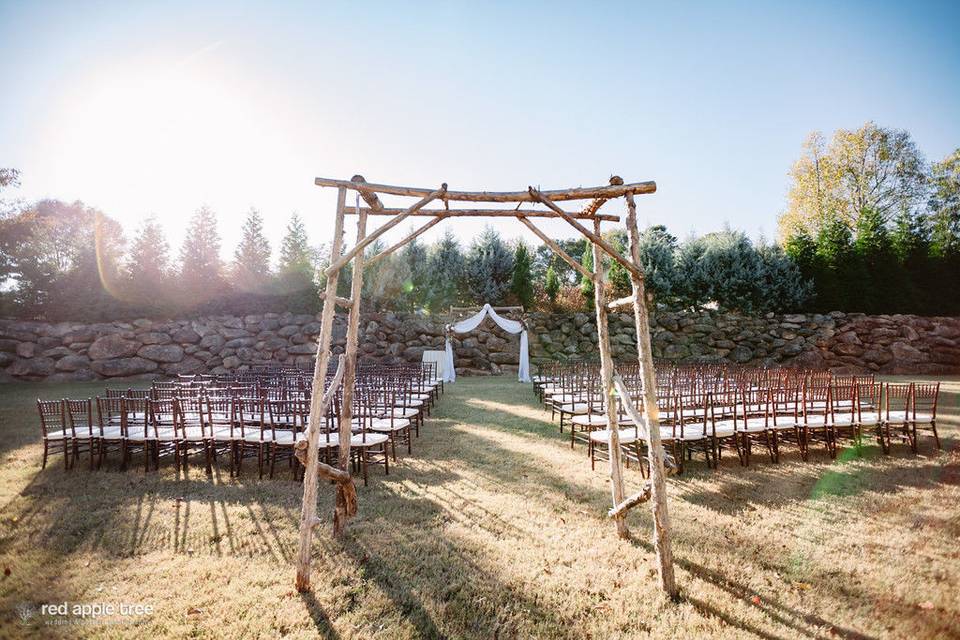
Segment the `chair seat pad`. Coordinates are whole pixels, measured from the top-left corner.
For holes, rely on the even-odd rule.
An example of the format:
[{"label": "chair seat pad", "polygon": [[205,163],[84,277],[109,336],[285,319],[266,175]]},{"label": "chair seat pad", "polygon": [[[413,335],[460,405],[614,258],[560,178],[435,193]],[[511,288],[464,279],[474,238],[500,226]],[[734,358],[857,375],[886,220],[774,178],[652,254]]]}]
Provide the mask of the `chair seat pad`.
[{"label": "chair seat pad", "polygon": [[400,431],[409,427],[411,422],[405,418],[395,419],[391,423],[391,419],[374,419],[368,428],[374,431],[383,432]]},{"label": "chair seat pad", "polygon": [[58,430],[56,431],[51,431],[44,434],[44,439],[49,440],[62,440],[74,438],[71,431],[63,430]]},{"label": "chair seat pad", "polygon": [[156,429],[155,438],[156,439],[162,442],[173,442],[179,439],[176,429],[172,427],[160,427]]},{"label": "chair seat pad", "polygon": [[[635,442],[639,439],[636,430],[632,429],[622,429],[617,431],[620,444],[627,444]],[[609,444],[611,431],[607,429],[592,431],[590,437],[591,441],[599,443],[605,443]]]},{"label": "chair seat pad", "polygon": [[101,429],[101,437],[107,439],[114,439],[118,440],[123,438],[122,428],[119,426],[103,426]]},{"label": "chair seat pad", "polygon": [[698,425],[687,425],[682,429],[678,427],[676,428],[669,426],[661,426],[661,440],[672,440],[693,441],[702,440],[706,438],[702,430],[702,426]]},{"label": "chair seat pad", "polygon": [[375,446],[384,443],[389,439],[387,435],[380,433],[368,433],[353,435],[351,439],[351,447],[366,447]]},{"label": "chair seat pad", "polygon": [[293,445],[296,441],[301,441],[305,439],[305,434],[301,432],[294,434],[295,432],[288,430],[275,431],[273,443],[280,445]]}]

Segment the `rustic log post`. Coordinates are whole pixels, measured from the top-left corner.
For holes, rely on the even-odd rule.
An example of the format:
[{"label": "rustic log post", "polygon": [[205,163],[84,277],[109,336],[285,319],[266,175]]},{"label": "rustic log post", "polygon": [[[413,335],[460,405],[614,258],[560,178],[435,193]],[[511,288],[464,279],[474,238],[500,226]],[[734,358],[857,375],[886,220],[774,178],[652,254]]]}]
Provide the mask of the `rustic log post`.
[{"label": "rustic log post", "polygon": [[[297,563],[296,587],[301,593],[310,589],[310,570],[313,530],[316,520],[318,476],[317,471],[319,434],[321,417],[319,410],[323,400],[326,374],[329,365],[337,283],[339,278],[339,269],[328,276],[324,301],[321,317],[321,324],[311,397],[311,406],[318,410],[311,411],[309,418],[307,449]],[[338,191],[337,210],[330,257],[331,263],[340,254],[343,240],[344,212],[346,189],[341,187]]]},{"label": "rustic log post", "polygon": [[[353,263],[351,294],[352,305],[349,312],[345,351],[343,392],[339,420],[339,446],[338,465],[341,470],[347,471],[349,467],[352,419],[353,415],[352,406],[355,389],[360,309],[360,303],[362,291],[364,263],[364,255],[362,251],[356,254]],[[333,536],[342,535],[347,517],[347,508],[346,495],[338,484],[334,513]],[[363,243],[366,233],[367,214],[361,213],[358,218],[357,227],[357,244]]]},{"label": "rustic log post", "polygon": [[[594,287],[594,300],[596,315],[601,368],[602,386],[605,404],[609,438],[608,442],[612,498],[614,509],[624,501],[624,488],[622,474],[621,448],[619,438],[619,419],[613,382],[614,368],[609,341],[608,315],[604,291],[603,252],[595,242],[591,242],[594,271],[593,277]],[[622,538],[629,538],[629,531],[625,518],[625,513],[618,513],[614,518],[618,536]],[[600,221],[596,219],[594,223],[595,233],[599,236]]]},{"label": "rustic log post", "polygon": [[628,213],[626,222],[632,262],[640,268],[639,274],[631,274],[631,280],[633,292],[639,366],[643,389],[644,411],[647,423],[648,457],[650,470],[651,500],[654,525],[654,545],[657,558],[659,578],[662,590],[671,597],[676,597],[677,591],[673,566],[670,523],[667,501],[663,449],[661,444],[655,373],[653,362],[645,289],[640,256],[639,235],[636,216],[636,206],[632,194],[625,194]]}]

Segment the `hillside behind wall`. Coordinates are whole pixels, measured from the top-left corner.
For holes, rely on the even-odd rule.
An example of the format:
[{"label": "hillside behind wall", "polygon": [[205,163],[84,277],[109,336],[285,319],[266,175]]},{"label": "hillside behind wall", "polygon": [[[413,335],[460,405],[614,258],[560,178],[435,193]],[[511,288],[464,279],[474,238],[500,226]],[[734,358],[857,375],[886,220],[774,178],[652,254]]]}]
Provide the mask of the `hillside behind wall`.
[{"label": "hillside behind wall", "polygon": [[[50,323],[0,319],[0,382],[27,380],[73,381],[77,380],[162,378],[187,373],[234,371],[269,362],[312,366],[320,324],[316,316],[270,313],[258,315],[100,323]],[[673,362],[720,362],[770,366],[824,367],[839,372],[960,374],[960,318],[931,318],[905,315],[875,316],[842,313],[747,316],[706,311],[651,314],[654,357]],[[443,349],[445,325],[451,318],[415,314],[365,313],[361,323],[360,355],[362,359],[382,362],[419,361],[424,349]],[[593,313],[531,313],[524,317],[530,329],[531,363],[596,359],[596,327]],[[516,371],[520,341],[488,321],[471,333],[453,338],[458,370],[461,374],[490,375]],[[636,352],[632,314],[610,314],[613,357],[627,360]],[[342,353],[346,330],[345,319],[338,315],[334,328],[334,350]]]}]

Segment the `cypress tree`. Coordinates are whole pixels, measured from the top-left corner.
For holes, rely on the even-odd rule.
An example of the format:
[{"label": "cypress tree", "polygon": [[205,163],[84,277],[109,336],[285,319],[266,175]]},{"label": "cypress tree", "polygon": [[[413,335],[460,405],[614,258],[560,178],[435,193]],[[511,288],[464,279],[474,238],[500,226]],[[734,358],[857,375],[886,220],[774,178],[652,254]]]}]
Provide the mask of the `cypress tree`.
[{"label": "cypress tree", "polygon": [[561,287],[559,278],[552,265],[547,268],[545,282],[545,293],[550,303],[555,304]]},{"label": "cypress tree", "polygon": [[531,259],[530,254],[525,244],[521,241],[517,245],[514,255],[514,261],[511,285],[511,291],[521,305],[527,310],[531,309],[533,305],[534,295],[531,274]]},{"label": "cypress tree", "polygon": [[[581,276],[580,290],[583,297],[586,308],[593,309],[594,305],[594,295],[595,287],[592,279],[585,276]],[[593,252],[591,247],[588,243],[587,249],[582,253],[581,264],[587,271],[594,273]]]}]

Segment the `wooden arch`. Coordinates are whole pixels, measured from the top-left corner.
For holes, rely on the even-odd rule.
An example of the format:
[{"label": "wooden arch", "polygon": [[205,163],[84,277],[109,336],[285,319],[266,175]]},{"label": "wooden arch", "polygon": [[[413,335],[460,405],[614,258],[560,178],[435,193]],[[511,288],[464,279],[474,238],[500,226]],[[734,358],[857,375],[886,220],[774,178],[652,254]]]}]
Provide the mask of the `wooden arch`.
[{"label": "wooden arch", "polygon": [[[631,418],[646,431],[651,478],[642,491],[632,496],[624,496],[621,453],[617,431],[619,422],[615,403],[607,402],[612,502],[608,515],[614,520],[619,537],[629,537],[625,516],[628,509],[649,499],[652,505],[655,545],[661,588],[672,597],[676,595],[665,481],[664,454],[661,444],[655,380],[634,196],[656,192],[655,181],[626,184],[615,175],[606,186],[543,191],[530,187],[525,191],[509,192],[450,191],[445,183],[434,189],[368,183],[359,174],[350,180],[315,178],[316,186],[338,188],[338,195],[330,263],[325,272],[327,279],[313,382],[311,411],[304,441],[297,443],[297,456],[305,467],[296,585],[299,592],[309,590],[313,529],[322,522],[316,515],[319,476],[337,483],[332,535],[339,536],[357,509],[356,491],[349,470],[352,406],[355,383],[362,279],[364,267],[392,253],[447,218],[464,217],[516,218],[577,271],[593,281],[602,380],[606,397],[618,395]],[[609,342],[608,311],[628,304],[633,306],[636,326],[639,366],[643,384],[644,416],[635,411],[629,392],[614,369]],[[595,273],[586,270],[530,220],[538,218],[563,219],[591,243]],[[343,399],[339,421],[339,453],[337,467],[321,463],[318,456],[319,423],[342,379]],[[601,222],[621,220],[618,216],[598,213],[608,200],[622,197],[626,202],[630,256],[626,259],[601,237]],[[631,276],[632,295],[612,302],[606,298],[601,258],[605,255],[621,264]],[[349,308],[345,353],[340,356],[332,386],[325,391],[325,379],[331,360],[332,325],[337,305]],[[364,256],[364,250],[388,231],[410,217],[427,217],[431,220],[373,257]],[[350,299],[335,296],[340,271],[352,262],[353,275]],[[353,247],[345,251],[343,243],[345,216],[357,215],[357,240]],[[419,198],[406,209],[386,209],[377,194]],[[450,202],[483,203],[517,203],[514,209],[476,208],[450,208]],[[367,224],[369,216],[388,216],[387,222],[368,235]],[[588,201],[578,212],[565,211],[556,202]],[[367,206],[347,206],[347,191],[356,191]],[[547,211],[523,208],[523,203],[541,203]],[[425,209],[433,201],[443,202],[443,208]],[[592,229],[580,222],[590,220]]]}]

